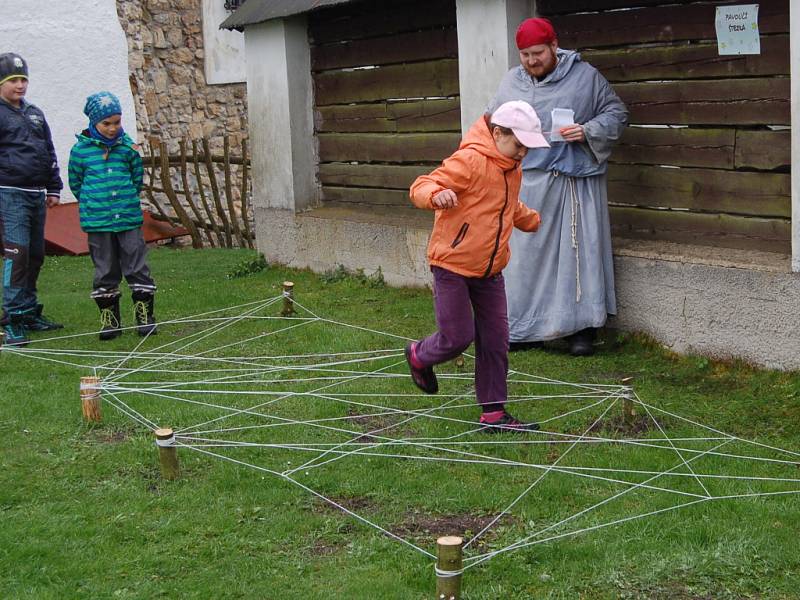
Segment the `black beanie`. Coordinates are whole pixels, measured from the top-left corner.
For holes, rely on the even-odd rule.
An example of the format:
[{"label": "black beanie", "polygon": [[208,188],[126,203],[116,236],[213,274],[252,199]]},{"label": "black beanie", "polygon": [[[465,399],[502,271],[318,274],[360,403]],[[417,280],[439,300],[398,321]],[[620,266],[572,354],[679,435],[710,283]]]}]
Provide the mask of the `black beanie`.
[{"label": "black beanie", "polygon": [[8,53],[0,54],[0,85],[13,77],[23,77],[28,80],[28,68],[24,59],[16,53]]}]

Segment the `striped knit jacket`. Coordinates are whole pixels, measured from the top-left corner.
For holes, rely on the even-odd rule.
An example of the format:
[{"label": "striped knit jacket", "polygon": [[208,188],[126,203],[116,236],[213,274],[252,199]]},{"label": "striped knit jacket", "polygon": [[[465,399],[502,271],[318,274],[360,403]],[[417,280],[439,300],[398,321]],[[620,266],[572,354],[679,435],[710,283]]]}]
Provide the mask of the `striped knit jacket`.
[{"label": "striped knit jacket", "polygon": [[87,232],[119,232],[141,227],[143,220],[139,197],[143,181],[142,160],[130,137],[125,133],[110,149],[84,132],[76,136],[78,140],[71,150],[68,170],[69,186],[79,203],[80,227]]}]

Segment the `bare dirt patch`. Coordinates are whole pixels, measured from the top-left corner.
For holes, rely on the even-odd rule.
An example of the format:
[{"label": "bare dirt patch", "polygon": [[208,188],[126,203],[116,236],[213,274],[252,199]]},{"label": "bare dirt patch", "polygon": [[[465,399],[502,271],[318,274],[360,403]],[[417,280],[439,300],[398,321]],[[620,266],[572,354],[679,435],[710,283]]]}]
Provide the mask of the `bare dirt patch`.
[{"label": "bare dirt patch", "polygon": [[[376,507],[376,503],[371,498],[363,497],[329,497],[333,502],[342,507],[355,513],[366,512],[370,512]],[[319,499],[315,498],[311,505],[312,512],[318,513],[330,513],[328,512],[342,513],[339,509],[332,504]]]},{"label": "bare dirt patch", "polygon": [[[394,525],[390,530],[401,538],[428,539],[446,535],[454,535],[469,538],[481,531],[492,522],[496,515],[483,515],[461,514],[442,515],[428,514],[417,512],[407,512],[402,521]],[[494,525],[493,529],[499,526],[507,526],[515,522],[514,516],[505,515]],[[490,530],[482,536],[483,542],[488,542],[495,538],[497,534]]]},{"label": "bare dirt patch", "polygon": [[[367,432],[375,432],[377,436],[390,437],[412,437],[417,434],[413,429],[406,427],[397,428],[397,424],[409,418],[408,415],[391,413],[389,414],[364,414],[350,406],[348,410],[348,416],[351,417],[348,421],[354,428]],[[359,437],[357,441],[380,441],[378,438],[367,434]]]},{"label": "bare dirt patch", "polygon": [[99,428],[88,431],[86,437],[90,443],[107,444],[115,444],[125,442],[131,437],[131,433],[127,431]]}]

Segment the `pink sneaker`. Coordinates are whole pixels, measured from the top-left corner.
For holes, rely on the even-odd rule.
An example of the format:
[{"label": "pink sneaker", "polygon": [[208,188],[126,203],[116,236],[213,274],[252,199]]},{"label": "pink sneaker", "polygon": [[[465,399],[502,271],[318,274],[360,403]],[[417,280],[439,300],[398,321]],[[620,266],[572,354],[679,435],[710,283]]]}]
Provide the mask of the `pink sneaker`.
[{"label": "pink sneaker", "polygon": [[413,365],[416,362],[415,349],[416,344],[413,343],[406,346],[405,351],[405,355],[413,382],[420,389],[428,394],[434,394],[438,392],[438,381],[432,367],[424,367],[420,368]]}]

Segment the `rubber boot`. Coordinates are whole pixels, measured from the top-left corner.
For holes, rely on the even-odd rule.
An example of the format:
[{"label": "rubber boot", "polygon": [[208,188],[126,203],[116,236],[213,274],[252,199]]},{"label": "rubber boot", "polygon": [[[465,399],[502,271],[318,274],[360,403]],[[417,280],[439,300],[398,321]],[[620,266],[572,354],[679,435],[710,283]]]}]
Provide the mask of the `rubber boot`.
[{"label": "rubber boot", "polygon": [[153,294],[138,292],[134,292],[132,295],[134,306],[134,315],[138,334],[143,337],[157,333],[157,327],[154,315],[154,298]]},{"label": "rubber boot", "polygon": [[120,301],[119,296],[112,298],[95,298],[95,301],[100,311],[100,319],[101,329],[99,333],[99,339],[105,341],[113,339],[119,336],[122,332],[121,328]]}]

